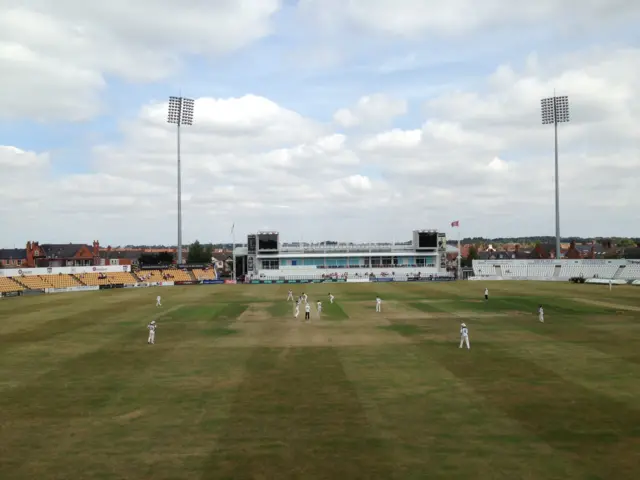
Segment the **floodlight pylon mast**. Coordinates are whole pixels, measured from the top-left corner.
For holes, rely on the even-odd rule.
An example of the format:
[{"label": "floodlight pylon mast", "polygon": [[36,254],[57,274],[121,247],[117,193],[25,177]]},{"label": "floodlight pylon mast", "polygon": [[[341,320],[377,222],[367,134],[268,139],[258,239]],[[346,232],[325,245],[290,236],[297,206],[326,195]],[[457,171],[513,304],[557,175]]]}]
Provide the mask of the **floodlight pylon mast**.
[{"label": "floodlight pylon mast", "polygon": [[554,91],[554,96],[549,98],[541,99],[542,124],[554,124],[554,149],[555,171],[555,218],[556,248],[556,258],[561,258],[560,216],[560,209],[559,205],[560,197],[559,174],[558,143],[558,123],[562,123],[569,122],[569,105],[567,96],[557,97]]},{"label": "floodlight pylon mast", "polygon": [[193,119],[194,101],[188,98],[171,96],[169,99],[168,114],[168,123],[176,124],[177,142],[177,238],[178,242],[177,249],[177,264],[183,264],[182,233],[182,201],[181,160],[181,125],[193,125]]}]

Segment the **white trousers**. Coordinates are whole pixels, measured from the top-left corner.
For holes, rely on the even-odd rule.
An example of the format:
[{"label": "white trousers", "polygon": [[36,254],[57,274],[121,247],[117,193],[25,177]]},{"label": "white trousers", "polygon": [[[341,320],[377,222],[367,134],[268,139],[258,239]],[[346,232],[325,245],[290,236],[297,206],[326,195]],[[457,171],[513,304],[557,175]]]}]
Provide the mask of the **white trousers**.
[{"label": "white trousers", "polygon": [[148,343],[154,344],[155,342],[155,332],[151,331],[150,333],[149,331]]},{"label": "white trousers", "polygon": [[158,300],[156,304],[157,308],[159,306],[161,306],[161,302],[159,301]]},{"label": "white trousers", "polygon": [[376,312],[381,312],[381,304],[378,304],[377,302],[376,307]]},{"label": "white trousers", "polygon": [[543,323],[544,323],[544,315],[539,315],[539,321]]},{"label": "white trousers", "polygon": [[289,300],[293,301],[293,297],[292,295],[288,295],[287,300],[287,301],[291,301]]},{"label": "white trousers", "polygon": [[298,318],[300,312],[298,311],[300,310],[296,310],[294,315],[296,319],[297,318]]},{"label": "white trousers", "polygon": [[468,350],[469,348],[470,350],[469,337],[467,336],[461,336],[461,339],[459,348],[462,348],[465,343]]}]

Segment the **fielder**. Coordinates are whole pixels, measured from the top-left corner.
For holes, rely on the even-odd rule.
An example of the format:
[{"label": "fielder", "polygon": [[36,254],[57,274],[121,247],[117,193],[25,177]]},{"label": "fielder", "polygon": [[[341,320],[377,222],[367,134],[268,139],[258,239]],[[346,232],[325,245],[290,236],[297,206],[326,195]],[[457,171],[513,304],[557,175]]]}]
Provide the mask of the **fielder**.
[{"label": "fielder", "polygon": [[308,297],[306,293],[302,293],[304,294],[302,296],[305,303],[306,305],[308,302]]},{"label": "fielder", "polygon": [[335,297],[334,297],[330,292],[328,296],[329,296],[330,303],[333,304],[334,302]]},{"label": "fielder", "polygon": [[162,306],[161,301],[161,296],[157,296],[156,303],[156,307],[160,307]]},{"label": "fielder", "polygon": [[463,344],[466,344],[467,349],[470,349],[468,331],[467,327],[465,323],[462,323],[461,326],[460,332],[461,338],[459,348],[463,348]]},{"label": "fielder", "polygon": [[489,292],[487,287],[486,289],[485,287],[484,296],[485,301],[488,301],[489,296]]},{"label": "fielder", "polygon": [[544,323],[544,311],[542,305],[540,305],[538,309],[538,318],[541,323]]},{"label": "fielder", "polygon": [[380,297],[376,297],[376,312],[381,312],[381,307],[382,301]]},{"label": "fielder", "polygon": [[306,302],[305,309],[305,320],[306,322],[310,322],[310,314],[311,308],[309,304],[307,303]]},{"label": "fielder", "polygon": [[147,327],[149,331],[148,342],[148,344],[152,344],[151,345],[155,344],[155,333],[157,326],[155,321],[151,321],[148,325]]},{"label": "fielder", "polygon": [[287,301],[292,301],[294,300],[293,296],[293,292],[290,290],[289,289],[288,294]]}]

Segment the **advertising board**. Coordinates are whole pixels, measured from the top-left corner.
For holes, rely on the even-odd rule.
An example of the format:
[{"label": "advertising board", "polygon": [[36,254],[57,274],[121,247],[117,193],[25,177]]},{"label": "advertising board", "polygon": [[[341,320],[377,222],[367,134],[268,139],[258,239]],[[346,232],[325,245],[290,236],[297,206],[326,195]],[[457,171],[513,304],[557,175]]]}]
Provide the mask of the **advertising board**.
[{"label": "advertising board", "polygon": [[45,290],[43,289],[28,289],[26,290],[25,290],[21,293],[25,296],[29,296],[40,295],[45,293]]},{"label": "advertising board", "polygon": [[49,294],[54,293],[82,292],[87,291],[95,291],[99,290],[99,286],[75,286],[77,287],[54,288],[49,288],[44,291]]},{"label": "advertising board", "polygon": [[124,288],[124,284],[108,284],[104,285],[100,285],[98,290],[116,289],[120,288]]},{"label": "advertising board", "polygon": [[37,275],[68,274],[99,273],[106,273],[131,272],[131,265],[109,265],[107,266],[92,266],[60,267],[34,268],[4,269],[0,269],[0,276],[7,277],[15,277]]},{"label": "advertising board", "polygon": [[14,291],[10,292],[5,292],[1,294],[0,295],[0,296],[9,297],[16,297],[21,296],[22,292],[20,291]]}]

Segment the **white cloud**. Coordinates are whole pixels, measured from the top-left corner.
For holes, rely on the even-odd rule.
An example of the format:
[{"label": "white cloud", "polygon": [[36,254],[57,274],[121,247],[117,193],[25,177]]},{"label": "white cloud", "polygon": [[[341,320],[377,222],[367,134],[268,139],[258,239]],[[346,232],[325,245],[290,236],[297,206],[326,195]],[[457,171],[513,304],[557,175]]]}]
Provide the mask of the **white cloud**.
[{"label": "white cloud", "polygon": [[[260,96],[197,99],[194,126],[183,129],[184,240],[227,240],[230,224],[235,221],[237,238],[264,225],[282,231],[284,239],[372,239],[407,238],[414,228],[445,228],[451,220],[460,219],[463,231],[474,235],[553,234],[553,130],[540,124],[539,97],[550,94],[552,84],[571,96],[572,122],[560,127],[560,153],[561,207],[563,232],[569,235],[634,235],[637,222],[636,196],[640,185],[640,103],[633,93],[640,71],[640,51],[620,48],[609,52],[588,51],[547,61],[530,56],[521,69],[508,65],[498,66],[482,85],[437,96],[426,103],[424,117],[403,128],[343,133]],[[123,124],[122,140],[94,147],[91,173],[53,176],[50,155],[0,146],[2,177],[0,221],[7,244],[20,243],[26,238],[56,241],[76,241],[98,238],[107,243],[172,242],[175,237],[176,185],[175,129],[165,121],[166,103],[152,103],[141,107],[138,117]]]},{"label": "white cloud", "polygon": [[334,121],[339,125],[345,128],[351,128],[360,126],[366,128],[379,128],[387,125],[395,118],[407,113],[407,103],[405,100],[395,99],[383,94],[378,93],[373,95],[365,96],[360,98],[355,106],[349,109],[344,108],[337,111],[334,115]]},{"label": "white cloud", "polygon": [[129,81],[148,82],[166,78],[180,67],[184,55],[213,56],[232,52],[271,33],[270,18],[280,7],[280,0],[250,0],[197,2],[138,0],[133,3],[123,0],[112,0],[108,2],[86,2],[78,0],[60,0],[53,2],[38,0],[9,1],[0,3],[0,101],[3,105],[0,116],[35,118],[41,120],[83,120],[96,114],[100,108],[98,95],[105,85],[105,76],[114,76]]},{"label": "white cloud", "polygon": [[592,0],[587,2],[580,0],[541,0],[525,3],[506,0],[486,0],[482,2],[471,0],[451,0],[444,2],[437,0],[351,0],[347,2],[339,0],[300,0],[300,9],[307,17],[315,19],[322,28],[334,31],[339,28],[350,29],[355,26],[374,32],[409,38],[425,35],[460,35],[495,28],[530,26],[535,24],[565,29],[592,26],[601,26],[604,21],[629,20],[639,17],[640,4],[633,0]]}]

